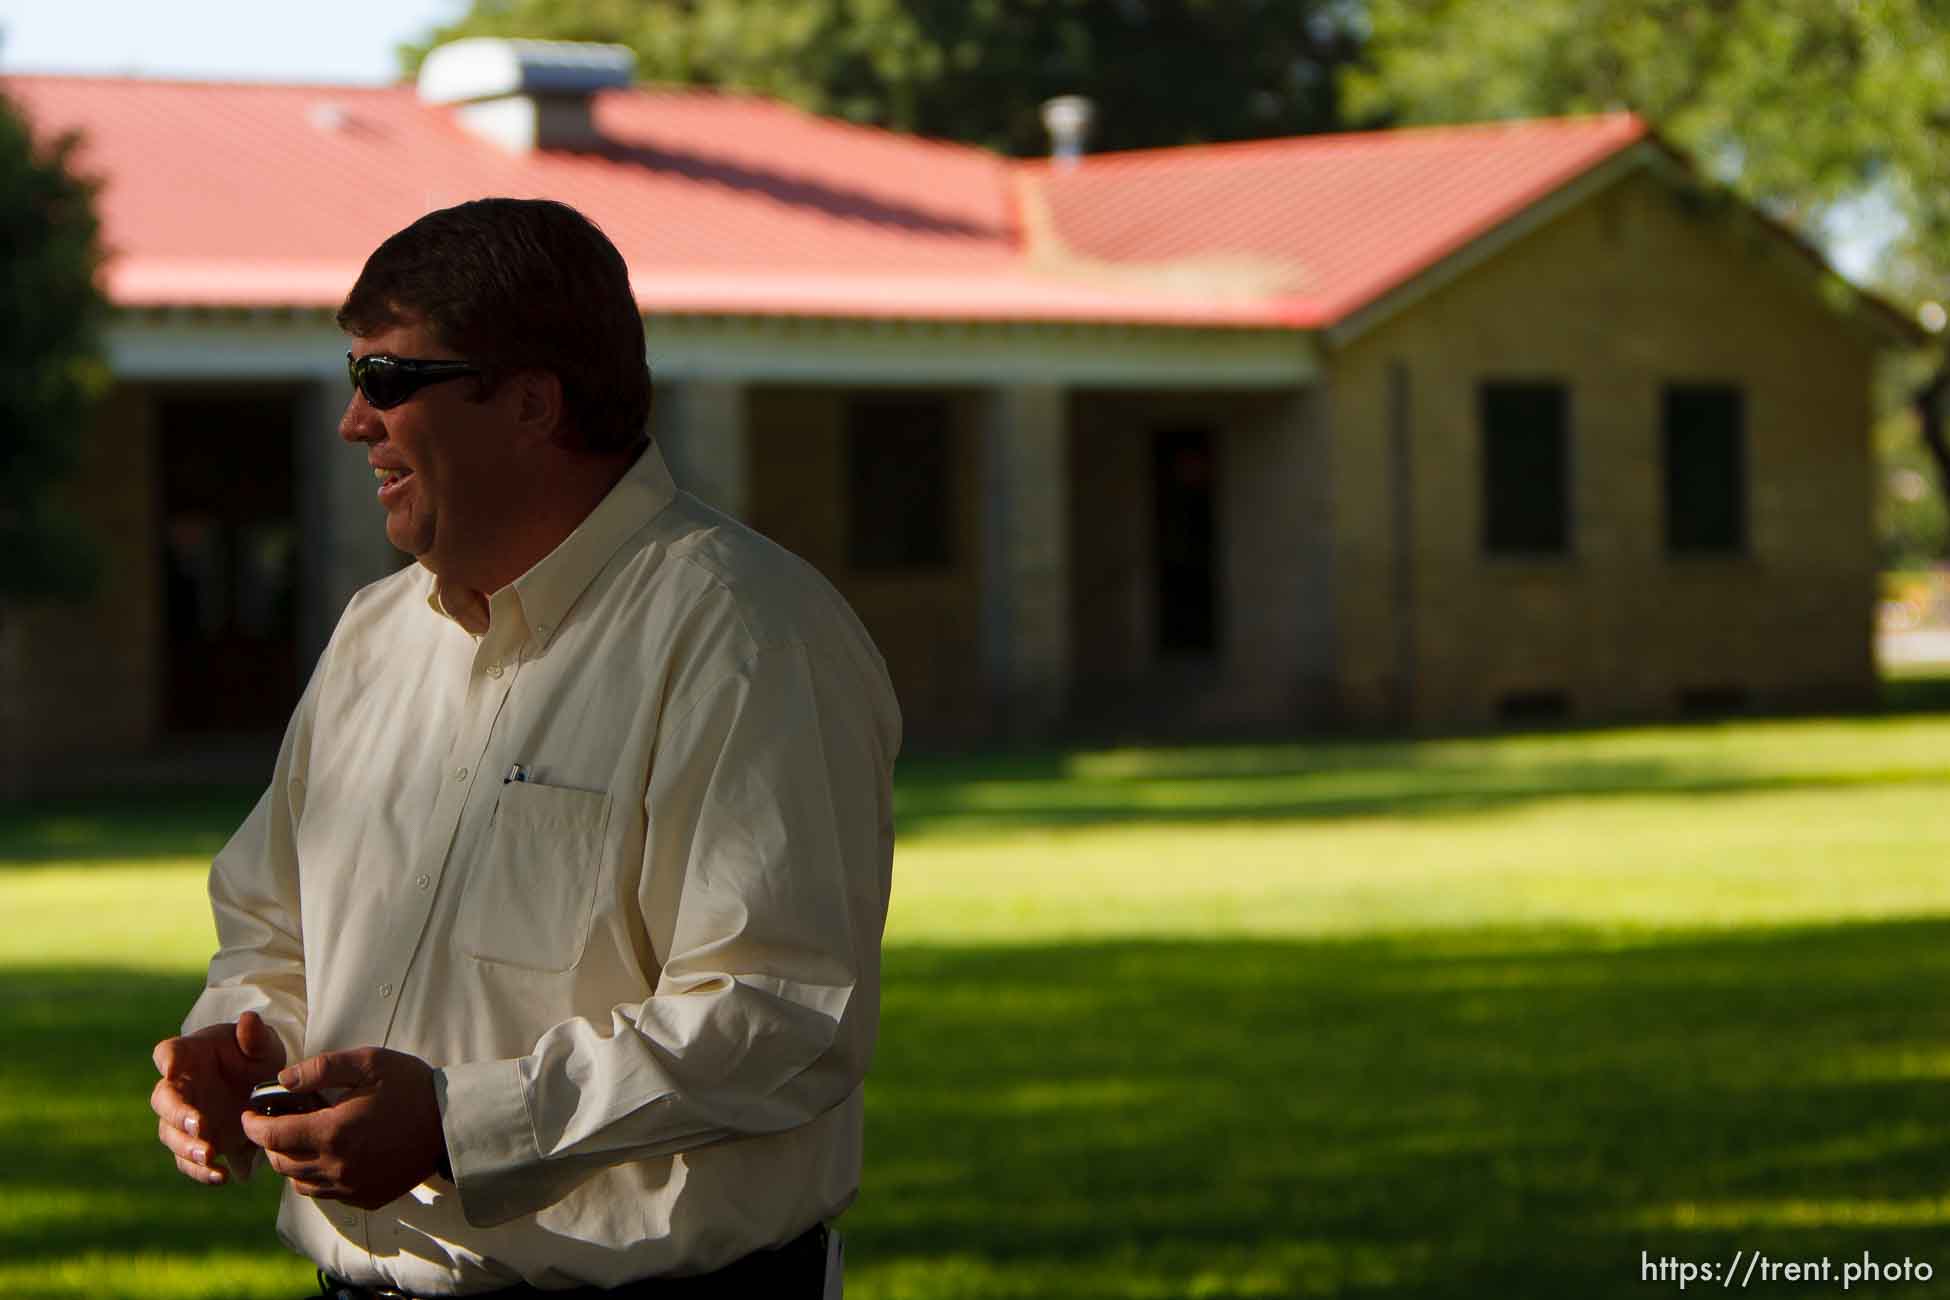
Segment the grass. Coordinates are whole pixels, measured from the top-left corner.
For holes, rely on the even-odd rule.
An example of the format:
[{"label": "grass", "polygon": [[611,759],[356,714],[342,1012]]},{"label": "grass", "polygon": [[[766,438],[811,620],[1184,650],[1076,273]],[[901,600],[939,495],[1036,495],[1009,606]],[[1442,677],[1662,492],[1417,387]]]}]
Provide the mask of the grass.
[{"label": "grass", "polygon": [[[1645,1296],[1640,1253],[1722,1264],[1740,1250],[1797,1260],[1861,1261],[1921,1261],[1950,1270],[1950,1010],[1940,992],[1950,981],[1950,716],[1892,716],[1422,742],[1103,751],[906,763],[880,1054],[870,1083],[867,1186],[845,1223],[854,1297]],[[88,802],[0,813],[0,1177],[0,1296],[295,1296],[308,1276],[272,1239],[269,1179],[216,1195],[180,1183],[153,1142],[147,1049],[192,999],[209,942],[201,862],[250,801],[236,791],[197,804]],[[1799,1295],[1815,1284],[1756,1283],[1749,1293]],[[1913,1283],[1849,1294],[1918,1293]]]}]

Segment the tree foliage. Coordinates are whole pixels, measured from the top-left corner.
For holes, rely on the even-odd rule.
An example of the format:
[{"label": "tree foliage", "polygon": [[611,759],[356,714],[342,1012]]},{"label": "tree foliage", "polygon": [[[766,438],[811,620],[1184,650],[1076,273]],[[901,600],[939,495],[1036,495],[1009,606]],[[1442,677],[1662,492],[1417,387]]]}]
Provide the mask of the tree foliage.
[{"label": "tree foliage", "polygon": [[68,136],[37,147],[22,116],[0,96],[0,605],[80,595],[90,588],[96,569],[96,553],[80,526],[57,502],[54,490],[74,466],[97,399],[106,386],[108,374],[98,339],[107,306],[95,282],[100,260],[98,223],[93,210],[94,186],[77,176],[70,165],[77,140]]},{"label": "tree foliage", "polygon": [[1338,126],[1336,73],[1357,51],[1355,0],[475,0],[470,13],[400,51],[409,74],[433,45],[466,36],[494,35],[619,42],[636,50],[643,79],[738,88],[777,96],[816,112],[1025,155],[1048,151],[1039,105],[1052,96],[1075,93],[1093,98],[1100,110],[1090,147],[1112,149],[1299,134]]},{"label": "tree foliage", "polygon": [[1879,271],[1886,286],[1933,294],[1950,275],[1950,188],[1941,184],[1950,152],[1950,9],[1939,0],[1536,0],[1517,6],[1502,0],[1369,0],[1369,37],[1362,64],[1344,79],[1348,108],[1356,115],[1401,122],[1440,122],[1632,109],[1722,180],[1818,239],[1836,206],[1872,193],[1899,212],[1905,226]]}]

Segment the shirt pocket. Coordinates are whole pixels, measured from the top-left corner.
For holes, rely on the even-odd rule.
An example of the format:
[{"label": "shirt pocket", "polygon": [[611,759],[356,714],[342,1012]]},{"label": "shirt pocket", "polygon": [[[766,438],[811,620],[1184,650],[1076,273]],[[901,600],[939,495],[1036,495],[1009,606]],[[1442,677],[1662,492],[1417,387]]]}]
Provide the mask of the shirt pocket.
[{"label": "shirt pocket", "polygon": [[458,929],[461,951],[478,960],[538,971],[561,972],[576,966],[586,945],[601,864],[601,847],[611,802],[608,794],[513,780],[503,785],[488,832],[485,850],[467,880]]}]

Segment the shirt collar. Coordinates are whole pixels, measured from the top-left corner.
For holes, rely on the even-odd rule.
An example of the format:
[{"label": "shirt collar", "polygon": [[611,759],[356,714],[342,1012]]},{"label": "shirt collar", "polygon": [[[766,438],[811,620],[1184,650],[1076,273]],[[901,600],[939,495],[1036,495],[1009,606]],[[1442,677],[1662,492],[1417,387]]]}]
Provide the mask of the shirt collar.
[{"label": "shirt collar", "polygon": [[[677,490],[655,442],[645,449],[604,498],[571,534],[502,592],[489,599],[493,619],[499,619],[510,597],[516,600],[537,652],[545,647],[573,605],[621,545],[670,504]],[[439,580],[429,582],[428,604],[437,614],[453,619],[441,600]]]}]

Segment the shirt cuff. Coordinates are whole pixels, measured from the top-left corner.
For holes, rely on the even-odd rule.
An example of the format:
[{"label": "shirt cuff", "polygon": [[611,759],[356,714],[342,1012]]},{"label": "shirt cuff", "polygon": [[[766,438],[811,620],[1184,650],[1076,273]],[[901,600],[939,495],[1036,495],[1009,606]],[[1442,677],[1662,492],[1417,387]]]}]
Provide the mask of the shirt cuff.
[{"label": "shirt cuff", "polygon": [[434,1086],[442,1117],[443,1135],[464,1218],[472,1227],[492,1227],[520,1216],[531,1208],[523,1191],[541,1157],[529,1114],[518,1061],[510,1059],[465,1064],[434,1070]]}]

